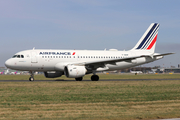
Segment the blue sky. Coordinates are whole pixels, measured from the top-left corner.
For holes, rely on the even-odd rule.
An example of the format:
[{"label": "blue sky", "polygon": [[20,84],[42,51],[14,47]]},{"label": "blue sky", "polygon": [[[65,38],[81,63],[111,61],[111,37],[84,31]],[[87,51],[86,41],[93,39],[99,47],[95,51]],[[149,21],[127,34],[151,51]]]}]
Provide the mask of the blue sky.
[{"label": "blue sky", "polygon": [[34,47],[38,49],[72,49],[101,50],[114,48],[120,50],[130,50],[138,41],[150,24],[154,22],[160,23],[160,27],[156,45],[156,52],[160,53],[175,52],[176,54],[166,57],[158,61],[143,66],[153,66],[157,65],[169,67],[172,65],[177,67],[180,62],[180,42],[179,38],[180,30],[180,1],[176,0],[149,0],[151,1],[143,0],[28,0],[0,0],[0,56],[0,66],[4,66],[4,62],[18,52],[24,50],[31,49]]}]

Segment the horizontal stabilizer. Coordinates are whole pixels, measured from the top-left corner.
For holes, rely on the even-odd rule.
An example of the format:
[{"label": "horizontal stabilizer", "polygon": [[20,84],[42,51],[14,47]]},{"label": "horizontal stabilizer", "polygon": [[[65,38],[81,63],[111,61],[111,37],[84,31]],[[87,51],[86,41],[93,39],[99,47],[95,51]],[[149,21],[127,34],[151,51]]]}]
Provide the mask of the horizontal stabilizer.
[{"label": "horizontal stabilizer", "polygon": [[164,56],[174,54],[176,53],[163,53],[165,54],[161,54],[153,55],[153,57]]}]

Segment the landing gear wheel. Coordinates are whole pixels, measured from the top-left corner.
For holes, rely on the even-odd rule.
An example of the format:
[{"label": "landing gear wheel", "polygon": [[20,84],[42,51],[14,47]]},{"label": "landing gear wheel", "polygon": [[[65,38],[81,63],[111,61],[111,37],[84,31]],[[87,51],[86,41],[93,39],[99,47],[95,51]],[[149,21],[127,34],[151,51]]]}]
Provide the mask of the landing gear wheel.
[{"label": "landing gear wheel", "polygon": [[75,78],[76,81],[82,81],[83,77],[78,77],[80,78]]},{"label": "landing gear wheel", "polygon": [[34,79],[35,78],[31,77],[30,76],[29,81],[34,81]]},{"label": "landing gear wheel", "polygon": [[91,78],[92,81],[98,81],[99,80],[99,76],[97,75],[92,75]]},{"label": "landing gear wheel", "polygon": [[34,81],[34,71],[31,71],[29,72],[31,77],[30,76],[29,81]]}]

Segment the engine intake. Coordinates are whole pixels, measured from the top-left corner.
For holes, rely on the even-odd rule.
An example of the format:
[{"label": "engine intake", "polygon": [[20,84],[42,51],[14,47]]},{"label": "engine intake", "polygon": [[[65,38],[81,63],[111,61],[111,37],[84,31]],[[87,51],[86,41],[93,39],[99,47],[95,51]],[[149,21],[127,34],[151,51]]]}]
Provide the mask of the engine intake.
[{"label": "engine intake", "polygon": [[73,65],[69,65],[64,68],[64,73],[66,77],[73,78],[77,78],[81,77],[85,75],[87,71],[85,67],[86,66],[77,66]]}]

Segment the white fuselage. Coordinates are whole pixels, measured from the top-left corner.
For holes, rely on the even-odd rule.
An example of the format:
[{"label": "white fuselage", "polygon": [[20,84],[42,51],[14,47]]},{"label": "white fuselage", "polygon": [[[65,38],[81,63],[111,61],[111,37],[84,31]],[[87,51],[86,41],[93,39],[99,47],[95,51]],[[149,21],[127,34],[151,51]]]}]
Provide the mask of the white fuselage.
[{"label": "white fuselage", "polygon": [[[17,70],[28,71],[64,71],[64,67],[71,64],[80,64],[90,62],[95,62],[107,60],[121,59],[139,55],[143,54],[141,53],[130,51],[117,51],[115,50],[111,51],[107,51],[83,50],[55,50],[41,49],[37,49],[35,50],[28,50],[19,52],[14,55],[18,55],[17,56],[13,58],[8,59],[5,64],[9,68]],[[163,57],[162,56],[160,57],[153,57],[155,58],[147,57],[142,57],[127,61],[116,62],[111,64],[112,63],[105,64],[105,67],[97,69],[95,70],[98,71],[103,71],[107,70],[108,71],[112,70],[116,70],[135,66],[154,61],[159,59]],[[16,57],[19,55],[21,57]]]}]

